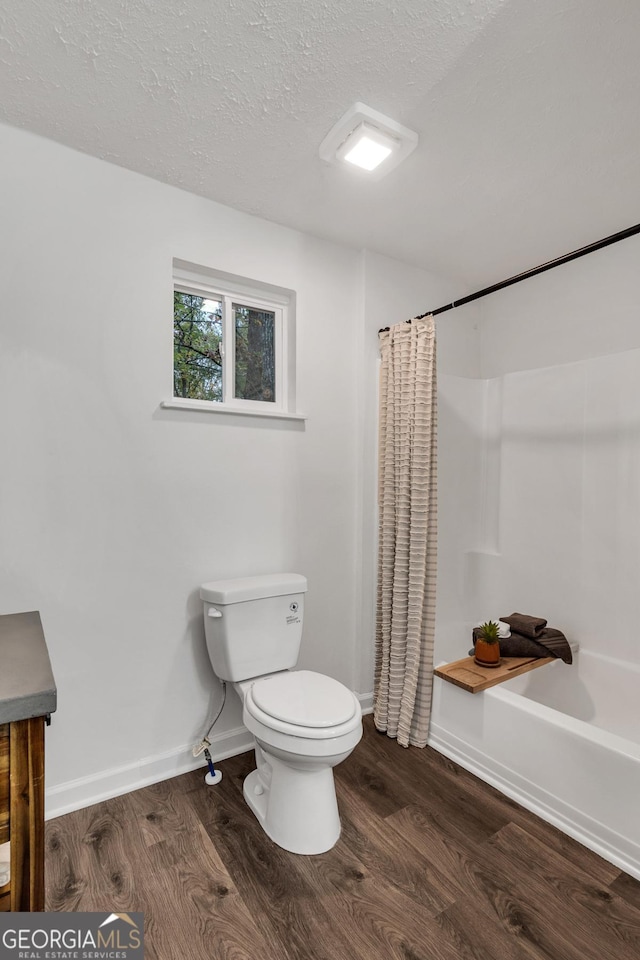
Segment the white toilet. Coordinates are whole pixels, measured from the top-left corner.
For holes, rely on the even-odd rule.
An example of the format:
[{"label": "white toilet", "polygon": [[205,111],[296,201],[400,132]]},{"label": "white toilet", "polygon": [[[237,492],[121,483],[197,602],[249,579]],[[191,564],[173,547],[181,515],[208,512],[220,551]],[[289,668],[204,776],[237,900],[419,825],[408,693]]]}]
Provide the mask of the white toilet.
[{"label": "white toilet", "polygon": [[362,737],[361,706],[356,696],[341,683],[322,674],[304,670],[294,671],[301,644],[306,577],[296,574],[278,574],[205,583],[201,588],[207,646],[213,669],[220,679],[232,681],[243,703],[243,722],[255,738],[256,768],[244,781],[244,797],[268,836],[282,848],[297,854],[319,854],[332,848],[341,834],[332,768],[347,758]]}]

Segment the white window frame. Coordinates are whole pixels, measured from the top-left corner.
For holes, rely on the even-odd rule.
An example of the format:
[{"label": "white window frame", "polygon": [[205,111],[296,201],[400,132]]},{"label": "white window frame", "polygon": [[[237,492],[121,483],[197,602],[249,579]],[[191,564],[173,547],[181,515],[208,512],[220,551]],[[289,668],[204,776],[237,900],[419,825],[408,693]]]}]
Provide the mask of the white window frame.
[{"label": "white window frame", "polygon": [[[204,400],[176,397],[163,401],[161,406],[166,408],[200,410],[211,412],[266,416],[289,419],[306,419],[293,409],[293,388],[295,379],[291,377],[290,334],[290,295],[271,289],[261,289],[260,285],[244,278],[233,278],[217,275],[207,269],[174,263],[173,290],[222,302],[222,401]],[[271,402],[249,400],[235,397],[235,355],[236,343],[233,304],[274,313],[275,400]]]}]

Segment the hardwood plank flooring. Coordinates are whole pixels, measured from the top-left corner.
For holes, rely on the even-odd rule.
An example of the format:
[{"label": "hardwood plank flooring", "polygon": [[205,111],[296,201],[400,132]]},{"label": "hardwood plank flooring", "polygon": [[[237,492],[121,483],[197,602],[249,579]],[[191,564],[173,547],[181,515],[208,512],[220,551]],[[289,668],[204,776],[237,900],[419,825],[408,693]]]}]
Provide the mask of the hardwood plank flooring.
[{"label": "hardwood plank flooring", "polygon": [[375,731],[371,718],[366,717],[364,738],[350,759],[335,770],[343,830],[338,844],[325,855],[297,857],[274,845],[263,832],[242,797],[242,780],[253,767],[252,753],[221,762],[224,778],[220,786],[208,788],[199,770],[48,822],[46,834],[47,910],[144,911],[146,955],[151,960],[636,960],[640,955],[640,884],[433,750],[404,749]]}]

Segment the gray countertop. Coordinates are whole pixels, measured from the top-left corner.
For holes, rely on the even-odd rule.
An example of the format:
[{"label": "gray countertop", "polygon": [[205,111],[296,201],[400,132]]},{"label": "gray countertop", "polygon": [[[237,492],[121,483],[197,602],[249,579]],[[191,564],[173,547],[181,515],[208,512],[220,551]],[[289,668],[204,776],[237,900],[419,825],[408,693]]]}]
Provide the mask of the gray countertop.
[{"label": "gray countertop", "polygon": [[39,613],[34,611],[0,616],[0,724],[41,716],[54,712],[56,708],[57,693]]}]

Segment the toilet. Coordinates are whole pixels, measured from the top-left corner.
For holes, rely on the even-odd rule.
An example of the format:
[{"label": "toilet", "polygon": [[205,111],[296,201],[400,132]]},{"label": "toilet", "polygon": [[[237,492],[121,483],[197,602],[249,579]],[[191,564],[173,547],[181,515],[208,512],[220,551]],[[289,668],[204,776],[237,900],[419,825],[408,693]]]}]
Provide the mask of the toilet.
[{"label": "toilet", "polygon": [[214,671],[219,678],[232,683],[243,704],[243,722],[255,739],[256,769],[245,778],[243,790],[245,799],[267,835],[278,845],[293,853],[311,855],[325,852],[335,845],[341,830],[332,769],[348,757],[362,737],[361,707],[356,695],[341,683],[325,675],[307,670],[294,670],[299,655],[302,633],[306,578],[298,574],[275,574],[246,578],[215,581],[203,584],[199,593],[203,601],[207,649]]}]

